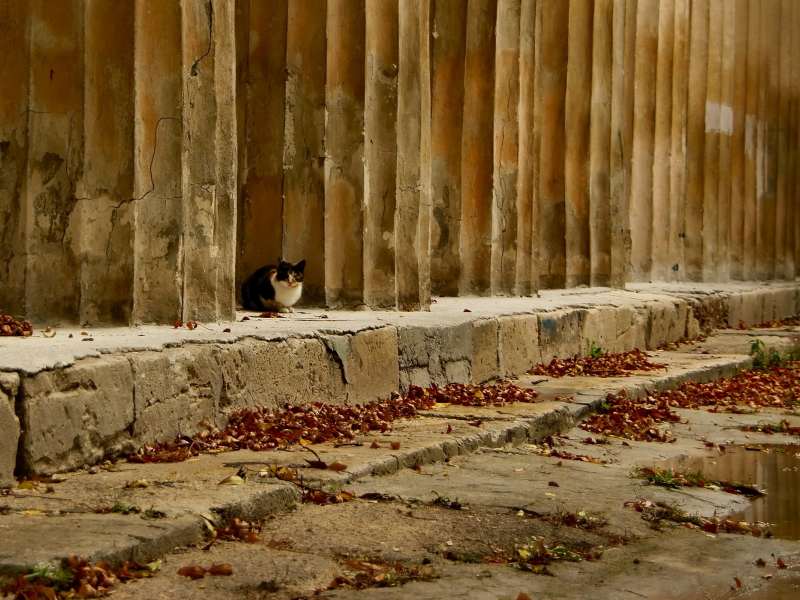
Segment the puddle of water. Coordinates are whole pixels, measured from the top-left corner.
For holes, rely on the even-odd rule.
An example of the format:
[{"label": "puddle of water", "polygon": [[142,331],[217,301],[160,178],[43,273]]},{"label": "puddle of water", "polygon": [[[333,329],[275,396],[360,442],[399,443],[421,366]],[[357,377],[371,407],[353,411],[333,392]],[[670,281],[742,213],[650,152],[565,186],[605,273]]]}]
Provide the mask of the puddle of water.
[{"label": "puddle of water", "polygon": [[[735,481],[751,485],[767,492],[766,496],[754,499],[746,510],[731,515],[730,519],[769,523],[772,534],[778,538],[800,540],[800,445],[763,445],[757,447],[727,446],[727,451],[721,454],[716,451],[709,455],[700,457],[679,456],[658,463],[658,467],[680,471],[700,471],[711,479],[722,481]],[[746,448],[758,448],[753,451]]]}]

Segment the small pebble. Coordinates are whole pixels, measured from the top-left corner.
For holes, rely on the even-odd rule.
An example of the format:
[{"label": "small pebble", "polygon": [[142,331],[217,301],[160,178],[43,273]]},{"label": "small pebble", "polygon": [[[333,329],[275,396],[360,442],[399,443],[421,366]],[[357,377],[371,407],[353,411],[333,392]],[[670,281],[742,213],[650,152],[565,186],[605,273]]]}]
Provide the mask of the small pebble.
[{"label": "small pebble", "polygon": [[97,467],[93,467],[88,470],[89,474],[95,474],[99,473],[99,469]]}]

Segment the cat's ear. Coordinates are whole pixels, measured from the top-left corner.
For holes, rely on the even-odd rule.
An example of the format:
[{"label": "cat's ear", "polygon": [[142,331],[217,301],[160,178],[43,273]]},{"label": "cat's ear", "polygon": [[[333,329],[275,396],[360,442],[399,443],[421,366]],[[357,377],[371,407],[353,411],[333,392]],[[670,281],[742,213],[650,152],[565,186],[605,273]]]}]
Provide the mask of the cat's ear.
[{"label": "cat's ear", "polygon": [[299,272],[303,272],[306,264],[306,260],[304,259],[293,267],[295,271]]}]

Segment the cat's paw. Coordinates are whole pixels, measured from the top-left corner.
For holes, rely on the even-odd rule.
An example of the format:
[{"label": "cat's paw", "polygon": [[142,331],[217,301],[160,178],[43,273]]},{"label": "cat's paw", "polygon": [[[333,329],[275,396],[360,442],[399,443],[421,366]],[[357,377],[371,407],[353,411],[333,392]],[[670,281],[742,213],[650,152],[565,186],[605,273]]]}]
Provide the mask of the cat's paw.
[{"label": "cat's paw", "polygon": [[294,312],[293,308],[289,307],[281,307],[279,310],[280,313],[294,313]]}]

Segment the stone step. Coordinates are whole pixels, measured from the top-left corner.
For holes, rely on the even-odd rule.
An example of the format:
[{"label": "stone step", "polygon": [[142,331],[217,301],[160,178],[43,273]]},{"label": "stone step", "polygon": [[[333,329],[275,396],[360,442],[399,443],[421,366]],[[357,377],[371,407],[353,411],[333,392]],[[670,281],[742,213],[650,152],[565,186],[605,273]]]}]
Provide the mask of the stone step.
[{"label": "stone step", "polygon": [[[81,554],[91,561],[128,559],[140,561],[156,558],[181,545],[201,542],[210,528],[226,526],[233,517],[255,521],[301,501],[298,486],[258,474],[270,466],[302,465],[311,454],[298,447],[291,451],[240,451],[201,455],[183,463],[135,464],[125,462],[68,473],[53,484],[54,494],[13,488],[0,498],[0,572],[14,571],[46,562],[56,563],[73,554]],[[329,464],[337,460],[348,466],[344,472],[303,469],[304,481],[321,489],[341,488],[372,475],[381,475],[449,459],[484,447],[501,448],[537,441],[557,432],[568,430],[602,401],[607,392],[617,392],[624,387],[629,395],[639,396],[649,390],[673,387],[686,380],[703,381],[729,376],[751,364],[746,354],[720,354],[714,350],[746,349],[749,335],[714,336],[700,345],[682,347],[680,352],[656,352],[654,360],[667,364],[667,370],[611,379],[581,377],[556,379],[525,375],[517,381],[541,392],[537,403],[512,405],[499,408],[446,407],[423,412],[422,418],[396,422],[393,432],[362,437],[363,446],[314,445],[316,452]],[[97,509],[113,507],[115,503],[154,512],[136,515],[96,514]],[[242,485],[220,485],[221,481],[243,469],[250,474]],[[144,478],[148,487],[125,487]],[[785,348],[794,343],[793,339],[777,337]],[[554,402],[555,396],[572,397],[572,402]],[[374,439],[382,446],[377,450],[369,446]],[[483,422],[477,428],[469,422],[477,418]],[[390,449],[392,441],[401,443],[398,450]]]},{"label": "stone step", "polygon": [[429,312],[361,312],[306,310],[275,320],[241,312],[237,323],[198,326],[194,329],[154,326],[89,330],[60,328],[50,337],[2,338],[0,356],[0,486],[9,484],[14,476],[63,472],[135,451],[143,445],[195,433],[201,420],[224,427],[231,413],[251,405],[277,406],[315,401],[346,404],[365,403],[415,385],[479,382],[522,374],[536,362],[585,353],[589,341],[608,351],[653,348],[685,338],[693,338],[723,323],[755,323],[798,313],[798,285],[793,282],[762,284],[637,285],[626,291],[603,288],[543,292],[538,298],[441,298]]}]

